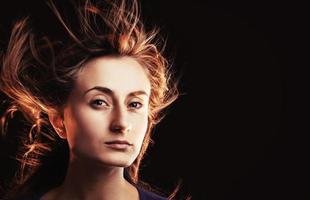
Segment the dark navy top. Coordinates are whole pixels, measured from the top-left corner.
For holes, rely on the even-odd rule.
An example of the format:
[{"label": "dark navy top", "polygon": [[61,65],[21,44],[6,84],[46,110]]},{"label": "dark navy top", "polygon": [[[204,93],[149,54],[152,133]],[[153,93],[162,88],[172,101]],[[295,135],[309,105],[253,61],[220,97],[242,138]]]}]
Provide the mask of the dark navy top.
[{"label": "dark navy top", "polygon": [[[167,198],[160,196],[152,192],[148,191],[145,190],[139,187],[136,187],[139,193],[139,196],[140,200],[167,200]],[[16,200],[40,200],[40,198],[45,194],[45,190],[44,192],[37,193],[30,196],[17,198]]]}]

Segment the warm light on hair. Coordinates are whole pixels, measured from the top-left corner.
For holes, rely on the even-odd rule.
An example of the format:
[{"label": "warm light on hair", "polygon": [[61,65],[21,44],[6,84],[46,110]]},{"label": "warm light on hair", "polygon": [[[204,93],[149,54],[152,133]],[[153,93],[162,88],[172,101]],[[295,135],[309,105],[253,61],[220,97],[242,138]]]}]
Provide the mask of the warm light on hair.
[{"label": "warm light on hair", "polygon": [[157,29],[146,31],[140,19],[138,1],[111,1],[99,2],[95,4],[88,0],[82,4],[75,4],[79,24],[77,28],[70,27],[57,8],[53,1],[49,1],[49,6],[64,27],[70,39],[54,40],[47,36],[39,36],[29,26],[29,17],[25,18],[17,22],[13,28],[7,49],[1,57],[1,73],[0,78],[1,92],[5,94],[11,103],[1,119],[2,134],[5,134],[8,120],[17,111],[21,112],[31,127],[26,137],[23,138],[21,152],[17,158],[20,162],[20,169],[16,183],[21,186],[34,174],[41,164],[40,158],[53,150],[52,143],[57,143],[60,139],[52,127],[48,119],[48,112],[59,112],[66,102],[69,94],[73,87],[77,73],[88,60],[101,56],[111,55],[120,56],[128,56],[134,58],[144,67],[151,84],[151,92],[149,105],[148,128],[142,146],[141,151],[135,161],[127,170],[131,182],[137,183],[139,179],[139,167],[142,159],[151,141],[151,132],[153,128],[163,117],[163,109],[170,105],[178,96],[178,91],[167,61],[163,56],[163,41],[159,39]]}]

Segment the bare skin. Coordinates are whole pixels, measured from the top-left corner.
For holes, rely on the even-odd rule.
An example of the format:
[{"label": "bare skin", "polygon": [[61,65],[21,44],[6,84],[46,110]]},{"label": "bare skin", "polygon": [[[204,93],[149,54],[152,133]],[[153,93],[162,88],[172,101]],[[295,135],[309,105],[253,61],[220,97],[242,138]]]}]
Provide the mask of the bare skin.
[{"label": "bare skin", "polygon": [[[82,71],[80,71],[73,90],[69,96],[68,102],[64,108],[63,115],[52,113],[49,114],[50,121],[58,135],[62,138],[67,140],[70,148],[70,160],[66,176],[64,181],[59,187],[55,188],[44,194],[41,200],[124,200],[130,199],[135,200],[139,199],[138,189],[124,178],[124,168],[128,167],[132,164],[139,154],[146,131],[147,131],[149,98],[151,89],[150,83],[144,68],[134,59],[129,57],[100,57],[86,63]],[[109,143],[116,140],[127,141],[128,145],[113,146]]]},{"label": "bare skin", "polygon": [[[109,169],[103,170],[101,166],[85,165],[86,164],[81,165],[77,164],[71,164],[64,182],[61,186],[51,190],[44,195],[40,200],[66,200],[70,199],[75,200],[123,200],[127,199],[138,200],[139,196],[137,189],[123,178],[123,168],[119,168]],[[96,167],[100,167],[100,170],[96,169]],[[98,174],[98,171],[101,171],[101,174]]]}]

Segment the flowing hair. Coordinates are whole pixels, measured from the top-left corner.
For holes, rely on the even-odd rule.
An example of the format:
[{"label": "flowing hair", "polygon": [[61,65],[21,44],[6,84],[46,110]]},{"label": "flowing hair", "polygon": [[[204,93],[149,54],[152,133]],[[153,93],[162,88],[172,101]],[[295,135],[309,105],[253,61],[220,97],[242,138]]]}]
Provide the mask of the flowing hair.
[{"label": "flowing hair", "polygon": [[[148,125],[147,131],[139,154],[131,166],[125,169],[125,176],[131,183],[139,184],[139,167],[149,145],[152,141],[151,134],[154,127],[164,116],[163,110],[178,98],[177,82],[173,77],[172,69],[163,55],[165,41],[159,37],[159,29],[146,30],[140,18],[139,3],[134,0],[128,1],[124,0],[116,1],[109,0],[93,2],[89,0],[73,3],[75,13],[77,21],[77,26],[71,25],[61,14],[53,0],[49,0],[47,4],[55,15],[67,34],[61,39],[57,39],[44,35],[39,35],[32,28],[29,17],[25,17],[14,24],[6,51],[1,54],[0,83],[0,92],[4,94],[9,101],[4,113],[1,118],[1,134],[5,135],[8,128],[8,120],[13,118],[16,112],[20,112],[29,128],[25,131],[18,133],[20,144],[16,158],[19,164],[18,170],[11,185],[11,193],[27,193],[36,186],[30,186],[31,181],[40,170],[44,163],[51,163],[52,158],[56,158],[58,154],[63,156],[66,161],[61,164],[63,169],[68,159],[68,144],[57,135],[48,118],[48,113],[61,110],[65,104],[79,72],[88,60],[101,56],[128,56],[137,60],[145,70],[151,84],[151,92],[149,104]],[[60,184],[58,179],[54,184]]]}]

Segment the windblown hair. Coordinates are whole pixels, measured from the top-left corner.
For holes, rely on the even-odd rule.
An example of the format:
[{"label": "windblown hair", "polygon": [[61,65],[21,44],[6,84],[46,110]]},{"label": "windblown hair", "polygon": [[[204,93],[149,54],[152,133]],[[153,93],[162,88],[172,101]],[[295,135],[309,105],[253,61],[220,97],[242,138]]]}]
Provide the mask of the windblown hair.
[{"label": "windblown hair", "polygon": [[23,190],[24,194],[29,188],[25,187],[27,183],[42,166],[43,158],[49,159],[50,154],[59,148],[59,144],[64,144],[61,148],[67,147],[67,142],[60,139],[54,130],[48,118],[48,112],[60,112],[64,106],[73,87],[79,71],[83,68],[85,63],[94,58],[102,56],[128,56],[136,59],[144,68],[151,84],[151,92],[149,105],[148,128],[139,155],[130,167],[125,169],[128,180],[135,184],[139,183],[139,166],[151,141],[151,134],[153,127],[164,117],[163,110],[178,98],[178,93],[176,81],[172,80],[172,71],[163,55],[164,45],[164,40],[160,39],[158,28],[147,31],[140,18],[138,1],[115,1],[109,0],[95,3],[88,0],[73,4],[78,23],[76,27],[71,26],[61,14],[54,2],[51,0],[47,2],[68,35],[62,39],[51,39],[52,37],[37,34],[29,24],[30,18],[26,17],[14,24],[6,51],[1,54],[0,92],[4,94],[10,102],[1,119],[1,133],[6,135],[9,119],[14,117],[14,112],[20,112],[29,126],[29,130],[20,133],[20,149],[16,158],[19,162],[20,166],[15,178],[12,191]]}]

